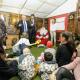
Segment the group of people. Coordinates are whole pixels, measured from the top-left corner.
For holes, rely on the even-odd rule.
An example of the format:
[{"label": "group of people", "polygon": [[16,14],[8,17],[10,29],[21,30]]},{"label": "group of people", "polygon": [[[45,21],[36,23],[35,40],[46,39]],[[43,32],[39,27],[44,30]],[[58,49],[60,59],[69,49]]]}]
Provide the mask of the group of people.
[{"label": "group of people", "polygon": [[35,17],[34,14],[32,14],[30,20],[30,21],[25,17],[27,16],[22,15],[22,20],[21,20],[17,23],[17,27],[20,31],[19,36],[20,34],[20,38],[22,34],[25,33],[28,35],[30,43],[34,43],[35,41],[36,29],[35,21]]},{"label": "group of people", "polygon": [[35,22],[34,15],[31,15],[31,21],[28,21],[26,17],[27,16],[22,16],[22,20],[18,22],[17,26],[18,28],[19,30],[20,28],[20,36],[25,33],[28,35],[29,41],[31,43],[35,43],[36,40],[41,40],[41,44],[46,45],[47,42],[49,38],[49,34],[47,29],[43,26],[37,30],[36,27]]},{"label": "group of people", "polygon": [[[10,54],[13,55],[16,53],[17,53],[16,57],[12,58],[10,58],[10,56],[6,54],[2,44],[4,39],[6,36],[6,28],[3,20],[1,18],[0,21],[0,80],[8,80],[12,77],[15,76],[19,76],[20,80],[32,80],[36,74],[36,69],[38,74],[42,80],[80,80],[80,76],[79,72],[80,68],[80,41],[74,41],[72,38],[72,34],[69,32],[62,32],[60,36],[60,43],[56,50],[55,48],[54,50],[53,46],[53,42],[52,41],[48,41],[49,35],[48,31],[44,26],[42,27],[37,31],[36,30],[34,18],[34,15],[32,15],[31,18],[31,22],[27,21],[26,20],[26,16],[22,16],[22,20],[18,22],[18,24],[17,25],[20,30],[20,39],[13,47],[13,54]],[[35,41],[35,39],[37,40],[41,40],[40,44],[42,44],[46,46],[47,47],[36,60],[31,51],[29,46],[34,45]]]},{"label": "group of people", "polygon": [[[80,52],[78,51],[80,51],[80,47],[78,46],[80,46],[80,42],[79,41],[75,41],[75,45],[71,38],[71,33],[67,32],[62,32],[60,36],[61,43],[60,44],[57,49],[58,50],[54,50],[52,47],[53,50],[51,50],[51,48],[46,49],[41,55],[39,58],[39,60],[40,60],[42,61],[40,65],[40,70],[41,76],[43,80],[80,80],[79,76],[80,76],[79,72],[80,68],[80,55],[79,57]],[[75,46],[76,44],[76,48]]]},{"label": "group of people", "polygon": [[[20,54],[15,57],[11,58],[10,59],[9,55],[6,55],[6,54],[3,47],[0,44],[0,80],[8,80],[12,77],[15,76],[19,76],[20,80],[30,80],[34,79],[34,78],[36,74],[36,72],[38,73],[39,77],[43,80],[80,80],[80,79],[79,75],[80,76],[79,72],[80,68],[80,55],[79,57],[80,51],[80,43],[79,41],[75,41],[75,45],[71,38],[71,34],[68,32],[62,32],[60,36],[61,43],[60,44],[57,49],[54,49],[53,46],[53,42],[49,41],[47,42],[46,47],[46,48],[36,60],[34,56],[33,55],[33,54],[28,46],[32,45],[30,44],[25,44],[26,38],[25,41],[21,40],[21,43],[19,40],[18,46],[18,50],[20,50]],[[29,41],[27,38],[27,42]],[[20,46],[21,46],[20,48],[19,46]],[[14,51],[16,51],[15,49]],[[18,51],[17,53],[19,53]],[[22,43],[22,45],[21,44]]]}]

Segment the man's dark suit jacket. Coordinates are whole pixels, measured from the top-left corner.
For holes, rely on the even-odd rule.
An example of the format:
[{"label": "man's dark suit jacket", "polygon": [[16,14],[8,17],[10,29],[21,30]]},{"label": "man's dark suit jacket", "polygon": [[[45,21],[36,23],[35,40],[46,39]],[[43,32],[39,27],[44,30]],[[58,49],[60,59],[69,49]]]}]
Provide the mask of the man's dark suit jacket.
[{"label": "man's dark suit jacket", "polygon": [[[24,31],[24,25],[22,20],[20,21],[19,21],[17,26],[20,30],[20,34],[22,34]],[[27,22],[28,34],[30,30],[30,25],[29,21],[25,21]]]}]

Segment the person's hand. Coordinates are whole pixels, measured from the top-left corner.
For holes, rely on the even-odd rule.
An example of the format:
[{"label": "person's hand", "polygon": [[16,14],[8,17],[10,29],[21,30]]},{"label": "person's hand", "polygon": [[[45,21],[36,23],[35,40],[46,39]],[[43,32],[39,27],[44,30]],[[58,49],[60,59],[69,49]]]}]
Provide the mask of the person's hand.
[{"label": "person's hand", "polygon": [[5,58],[6,61],[13,61],[13,58]]},{"label": "person's hand", "polygon": [[7,46],[3,45],[3,48],[6,49],[6,47]]},{"label": "person's hand", "polygon": [[23,25],[21,24],[17,25],[20,27]]}]

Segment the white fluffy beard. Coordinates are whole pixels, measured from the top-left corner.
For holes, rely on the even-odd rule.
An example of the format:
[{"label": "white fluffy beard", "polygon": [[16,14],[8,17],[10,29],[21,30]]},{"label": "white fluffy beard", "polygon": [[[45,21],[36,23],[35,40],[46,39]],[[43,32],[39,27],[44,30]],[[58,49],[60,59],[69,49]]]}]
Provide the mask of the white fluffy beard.
[{"label": "white fluffy beard", "polygon": [[42,27],[40,30],[40,34],[42,35],[46,35],[48,31],[44,28],[46,27]]}]

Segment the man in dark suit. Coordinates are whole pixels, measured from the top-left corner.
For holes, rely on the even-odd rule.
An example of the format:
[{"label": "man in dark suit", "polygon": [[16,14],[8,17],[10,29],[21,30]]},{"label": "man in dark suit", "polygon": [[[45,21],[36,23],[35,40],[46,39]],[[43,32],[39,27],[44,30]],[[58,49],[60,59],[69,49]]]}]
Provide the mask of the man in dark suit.
[{"label": "man in dark suit", "polygon": [[26,16],[22,15],[22,21],[21,19],[18,23],[18,27],[20,30],[20,32],[19,36],[20,34],[20,38],[23,33],[29,34],[28,35],[29,37],[30,25],[30,24],[28,20],[26,20]]},{"label": "man in dark suit", "polygon": [[30,34],[29,33],[30,37],[30,43],[34,43],[35,42],[36,30],[35,18],[34,14],[31,14],[30,23],[31,23]]}]

